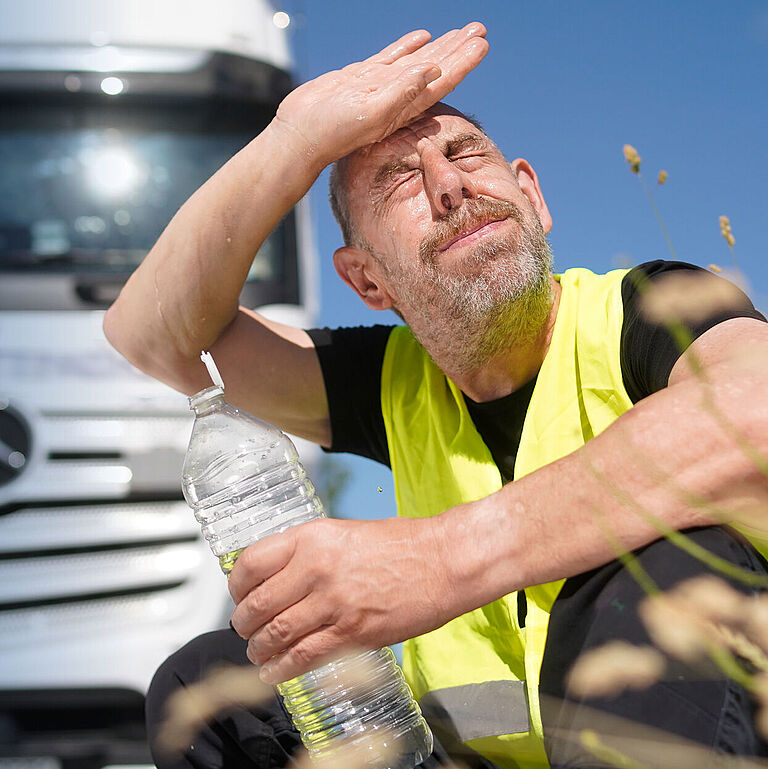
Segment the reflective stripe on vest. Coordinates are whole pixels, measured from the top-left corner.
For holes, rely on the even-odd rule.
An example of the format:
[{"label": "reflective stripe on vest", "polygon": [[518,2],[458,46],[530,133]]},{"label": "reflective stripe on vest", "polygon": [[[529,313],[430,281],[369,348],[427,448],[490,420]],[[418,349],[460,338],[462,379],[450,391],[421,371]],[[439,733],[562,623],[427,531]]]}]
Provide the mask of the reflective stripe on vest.
[{"label": "reflective stripe on vest", "polygon": [[424,716],[433,724],[439,723],[457,735],[460,741],[466,742],[480,738],[514,733],[529,732],[530,722],[525,683],[521,681],[489,681],[481,683],[447,688],[431,691],[424,695],[419,702]]},{"label": "reflective stripe on vest", "polygon": [[[404,673],[426,710],[443,707],[456,734],[473,749],[502,767],[547,767],[538,696],[538,681],[551,606],[563,582],[527,588],[526,628],[518,627],[516,592],[451,621],[439,629],[406,642],[404,650]],[[560,276],[562,295],[550,346],[538,376],[526,417],[515,467],[516,479],[572,452],[599,433],[632,405],[623,385],[619,356],[622,319],[621,280],[627,271],[614,271],[600,277],[585,269],[573,269]],[[462,394],[438,368],[406,327],[395,328],[389,337],[382,372],[382,403],[399,514],[414,517],[433,516],[451,507],[487,496],[501,488],[500,473],[470,418]],[[503,691],[504,711],[487,698],[484,694]],[[527,701],[527,719],[520,717],[521,691]]]}]

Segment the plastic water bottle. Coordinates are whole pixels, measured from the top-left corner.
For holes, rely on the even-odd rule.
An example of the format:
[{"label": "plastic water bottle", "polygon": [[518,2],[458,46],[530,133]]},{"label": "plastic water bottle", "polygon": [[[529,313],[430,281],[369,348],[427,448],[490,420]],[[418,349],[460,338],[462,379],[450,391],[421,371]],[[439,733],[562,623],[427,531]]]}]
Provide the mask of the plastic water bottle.
[{"label": "plastic water bottle", "polygon": [[[239,553],[250,544],[287,528],[325,516],[323,507],[290,439],[276,428],[225,402],[222,386],[209,387],[188,399],[196,417],[183,469],[183,492],[225,574],[230,572]],[[428,757],[432,750],[432,735],[389,648],[345,657],[277,686],[312,758],[329,759],[340,749],[354,749],[362,769],[410,769]]]}]

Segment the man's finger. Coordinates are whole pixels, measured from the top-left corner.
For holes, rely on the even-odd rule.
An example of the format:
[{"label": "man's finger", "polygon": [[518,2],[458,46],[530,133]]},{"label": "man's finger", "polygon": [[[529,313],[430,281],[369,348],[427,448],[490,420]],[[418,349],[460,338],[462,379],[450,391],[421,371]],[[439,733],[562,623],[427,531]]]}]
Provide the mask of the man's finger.
[{"label": "man's finger", "polygon": [[427,43],[431,39],[431,35],[426,29],[411,31],[386,47],[381,51],[365,60],[367,62],[389,64],[404,56],[414,52]]},{"label": "man's finger", "polygon": [[241,638],[249,638],[267,623],[294,604],[304,599],[310,593],[310,585],[304,570],[300,570],[288,580],[283,573],[276,574],[255,587],[238,603],[231,617],[232,626]]},{"label": "man's finger", "polygon": [[230,574],[228,586],[231,596],[238,605],[252,589],[281,570],[289,561],[295,550],[295,534],[292,530],[279,534],[273,535],[263,540],[255,543],[244,549],[238,558]]},{"label": "man's finger", "polygon": [[487,32],[483,24],[479,22],[472,22],[459,29],[455,29],[448,32],[405,57],[401,63],[406,64],[425,61],[433,62],[442,67],[442,61],[463,48],[468,42],[475,38],[484,38]]},{"label": "man's finger", "polygon": [[394,130],[432,106],[453,90],[470,71],[480,63],[488,51],[488,43],[482,38],[474,38],[443,64],[448,70],[427,64],[417,65],[405,71],[396,79],[392,81],[382,93],[384,100],[395,103],[398,107],[391,110],[393,116],[392,125]]},{"label": "man's finger", "polygon": [[430,83],[414,101],[413,105],[417,114],[425,110],[445,97],[483,60],[489,49],[489,43],[483,38],[476,37],[468,41],[463,48],[457,51],[441,63],[441,77]]},{"label": "man's finger", "polygon": [[319,630],[330,617],[327,607],[308,598],[290,606],[263,625],[249,638],[247,653],[249,659],[256,664],[263,664],[292,645],[307,634]]},{"label": "man's finger", "polygon": [[274,684],[287,681],[335,659],[341,658],[348,650],[333,626],[326,626],[305,636],[285,651],[277,655],[262,665],[259,677],[267,684]]}]

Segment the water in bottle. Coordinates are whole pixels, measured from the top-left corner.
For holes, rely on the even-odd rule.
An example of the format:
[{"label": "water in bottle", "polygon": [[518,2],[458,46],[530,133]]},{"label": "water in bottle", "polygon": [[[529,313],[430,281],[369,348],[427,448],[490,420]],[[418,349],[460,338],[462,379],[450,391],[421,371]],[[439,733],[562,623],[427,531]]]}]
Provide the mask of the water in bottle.
[{"label": "water in bottle", "polygon": [[[323,507],[290,439],[276,428],[225,402],[222,386],[212,386],[189,398],[196,417],[183,471],[184,494],[224,572],[228,574],[241,550],[256,541],[325,515]],[[390,649],[381,649],[345,657],[277,686],[311,756],[320,759],[331,758],[338,750],[351,749],[363,756],[360,769],[412,769],[432,752],[432,735],[417,706]]]}]

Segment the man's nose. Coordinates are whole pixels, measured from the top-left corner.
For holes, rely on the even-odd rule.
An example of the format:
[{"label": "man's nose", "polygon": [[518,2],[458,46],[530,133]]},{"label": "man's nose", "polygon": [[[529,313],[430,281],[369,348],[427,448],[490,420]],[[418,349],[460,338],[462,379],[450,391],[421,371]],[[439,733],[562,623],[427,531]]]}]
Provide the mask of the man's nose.
[{"label": "man's nose", "polygon": [[431,148],[421,157],[425,188],[434,216],[443,217],[449,212],[461,206],[464,199],[478,197],[474,185],[469,175],[461,170],[450,160],[437,150]]}]

